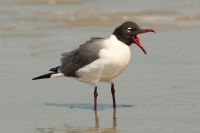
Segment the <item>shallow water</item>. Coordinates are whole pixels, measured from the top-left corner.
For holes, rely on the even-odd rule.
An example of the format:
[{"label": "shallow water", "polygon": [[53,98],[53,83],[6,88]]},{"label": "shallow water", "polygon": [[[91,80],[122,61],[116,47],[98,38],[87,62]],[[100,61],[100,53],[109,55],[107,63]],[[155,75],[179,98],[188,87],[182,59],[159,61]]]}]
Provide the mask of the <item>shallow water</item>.
[{"label": "shallow water", "polygon": [[[200,18],[199,1],[195,0],[188,1],[184,0],[172,0],[164,1],[150,0],[148,4],[143,0],[139,1],[125,0],[110,0],[94,1],[88,0],[84,1],[80,0],[49,0],[44,1],[38,0],[33,1],[19,0],[12,1],[0,0],[0,62],[1,68],[0,85],[0,132],[5,133],[25,133],[29,132],[38,133],[65,133],[71,132],[75,133],[90,132],[130,133],[134,132],[151,133],[169,133],[173,132],[180,133],[200,133],[200,86],[199,72],[200,64],[199,42],[200,26]],[[116,98],[118,106],[116,110],[112,110],[112,104],[109,84],[99,84],[98,111],[96,112],[92,110],[93,102],[93,87],[92,87],[69,78],[65,78],[46,80],[32,81],[31,78],[41,74],[46,73],[48,69],[59,64],[60,53],[71,50],[90,38],[92,36],[99,36],[104,37],[109,36],[115,26],[126,20],[131,20],[135,21],[142,27],[154,28],[157,32],[156,34],[145,34],[140,37],[148,54],[146,57],[137,47],[132,46],[133,59],[125,72],[115,80],[116,92]]]}]

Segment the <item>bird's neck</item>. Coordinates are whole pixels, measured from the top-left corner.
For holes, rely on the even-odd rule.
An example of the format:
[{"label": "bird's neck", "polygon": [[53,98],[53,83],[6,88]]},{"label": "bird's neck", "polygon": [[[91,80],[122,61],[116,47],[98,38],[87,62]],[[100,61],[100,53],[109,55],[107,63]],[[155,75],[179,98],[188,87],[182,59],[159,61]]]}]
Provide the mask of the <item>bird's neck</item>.
[{"label": "bird's neck", "polygon": [[125,38],[126,37],[122,37],[124,36],[122,35],[116,31],[117,32],[114,31],[112,35],[113,35],[120,41],[124,43],[129,46],[131,45],[131,41],[130,40]]}]

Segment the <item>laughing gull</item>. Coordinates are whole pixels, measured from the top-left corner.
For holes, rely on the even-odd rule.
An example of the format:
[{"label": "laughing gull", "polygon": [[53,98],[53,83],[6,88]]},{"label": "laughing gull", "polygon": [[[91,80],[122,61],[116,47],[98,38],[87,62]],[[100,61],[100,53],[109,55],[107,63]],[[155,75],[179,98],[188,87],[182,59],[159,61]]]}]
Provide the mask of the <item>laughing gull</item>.
[{"label": "laughing gull", "polygon": [[92,38],[83,44],[78,48],[69,52],[62,54],[61,60],[61,65],[50,69],[51,72],[34,78],[32,80],[44,79],[54,77],[71,77],[83,82],[94,85],[94,110],[98,109],[97,108],[97,95],[98,97],[97,88],[97,82],[107,82],[111,83],[111,90],[113,102],[113,108],[116,108],[114,82],[115,77],[122,73],[124,69],[128,66],[131,56],[131,50],[129,46],[134,43],[146,54],[146,51],[142,45],[137,35],[148,32],[156,32],[152,29],[142,29],[134,22],[129,21],[125,22],[116,28],[110,37],[106,38],[98,38],[100,37]]}]

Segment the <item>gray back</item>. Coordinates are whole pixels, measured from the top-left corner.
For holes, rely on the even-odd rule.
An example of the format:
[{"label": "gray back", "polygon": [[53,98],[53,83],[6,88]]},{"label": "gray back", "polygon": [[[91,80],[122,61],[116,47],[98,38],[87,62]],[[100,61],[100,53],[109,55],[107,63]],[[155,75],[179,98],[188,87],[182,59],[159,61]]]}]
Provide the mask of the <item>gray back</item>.
[{"label": "gray back", "polygon": [[99,56],[98,54],[100,50],[103,46],[102,45],[103,38],[90,38],[92,39],[88,41],[84,44],[80,45],[80,47],[79,48],[67,53],[62,53],[61,64],[60,68],[60,72],[64,73],[65,76],[73,77],[77,77],[76,72],[79,69],[89,64],[99,58]]}]

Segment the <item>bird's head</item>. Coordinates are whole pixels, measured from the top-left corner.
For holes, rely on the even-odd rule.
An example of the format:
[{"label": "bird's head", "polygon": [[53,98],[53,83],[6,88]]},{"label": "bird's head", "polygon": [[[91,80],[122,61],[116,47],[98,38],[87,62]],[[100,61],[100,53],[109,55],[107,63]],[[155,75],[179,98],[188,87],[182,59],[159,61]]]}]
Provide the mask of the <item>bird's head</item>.
[{"label": "bird's head", "polygon": [[113,33],[118,39],[119,40],[130,46],[133,42],[134,43],[138,46],[139,46],[142,51],[146,54],[146,51],[142,45],[142,43],[141,43],[139,38],[138,37],[139,34],[150,32],[156,32],[152,29],[141,29],[136,23],[129,21],[127,22],[126,22],[116,28]]}]

